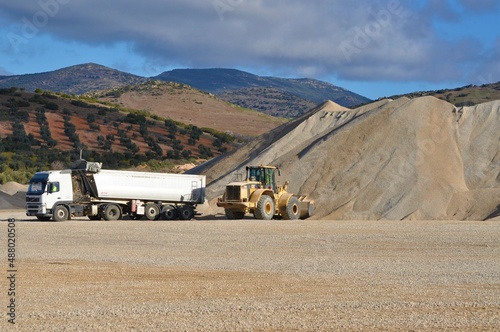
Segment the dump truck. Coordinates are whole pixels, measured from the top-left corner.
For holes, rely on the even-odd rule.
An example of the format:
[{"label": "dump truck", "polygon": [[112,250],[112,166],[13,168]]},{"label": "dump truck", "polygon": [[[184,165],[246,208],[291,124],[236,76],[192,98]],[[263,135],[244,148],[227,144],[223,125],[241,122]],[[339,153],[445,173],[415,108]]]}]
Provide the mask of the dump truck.
[{"label": "dump truck", "polygon": [[279,168],[272,166],[246,166],[246,177],[244,181],[238,181],[227,184],[224,194],[217,200],[217,206],[224,208],[227,219],[242,219],[248,213],[253,214],[256,219],[269,220],[275,218],[279,218],[291,220],[298,219],[305,219],[311,216],[314,211],[314,201],[309,199],[304,195],[297,195],[287,192],[288,181],[282,186],[278,186],[276,182],[276,173],[280,174]]},{"label": "dump truck", "polygon": [[203,204],[205,200],[206,177],[202,175],[196,175],[110,170],[102,169],[102,163],[81,160],[74,163],[70,169],[37,172],[30,181],[29,187],[26,195],[26,215],[35,216],[42,221],[62,221],[76,217],[86,216],[92,220],[116,220],[128,215],[131,219],[140,219],[144,217],[150,220],[157,220],[161,218],[167,220],[181,219],[186,220],[192,219],[196,213],[196,204]]}]

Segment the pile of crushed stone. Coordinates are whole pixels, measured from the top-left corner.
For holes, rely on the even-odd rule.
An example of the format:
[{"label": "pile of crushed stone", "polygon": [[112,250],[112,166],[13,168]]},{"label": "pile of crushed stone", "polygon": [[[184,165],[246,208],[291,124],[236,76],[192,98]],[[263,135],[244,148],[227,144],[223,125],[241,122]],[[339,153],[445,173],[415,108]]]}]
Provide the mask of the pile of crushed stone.
[{"label": "pile of crushed stone", "polygon": [[298,194],[307,194],[317,203],[314,219],[433,219],[482,220],[496,218],[500,215],[500,101],[494,101],[470,107],[457,107],[445,101],[429,96],[412,99],[402,98],[396,100],[384,99],[351,110],[328,101],[303,116],[273,130],[230,154],[220,157],[194,168],[189,172],[206,174],[208,183],[207,193],[209,200],[222,194],[226,184],[244,172],[245,165],[278,165],[281,169],[281,183],[289,180],[289,191]]}]

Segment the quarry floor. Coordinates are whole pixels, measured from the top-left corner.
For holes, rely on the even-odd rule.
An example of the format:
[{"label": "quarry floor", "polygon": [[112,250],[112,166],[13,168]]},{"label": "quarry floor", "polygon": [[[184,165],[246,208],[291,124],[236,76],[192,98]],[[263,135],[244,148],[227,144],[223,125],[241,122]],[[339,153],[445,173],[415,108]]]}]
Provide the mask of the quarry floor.
[{"label": "quarry floor", "polygon": [[[0,211],[0,284],[1,330],[38,331],[331,331],[339,330],[394,331],[498,331],[500,324],[500,221],[280,221],[264,221],[249,219],[230,221],[220,218],[185,221],[93,221],[79,219],[63,222],[39,222],[24,215],[24,211]],[[15,238],[14,250],[8,250],[8,238]],[[15,315],[15,324],[9,323],[9,311]],[[15,260],[8,261],[9,253],[15,253]],[[15,305],[14,311],[8,308],[13,298]],[[11,217],[17,221],[13,224],[6,221]]]}]

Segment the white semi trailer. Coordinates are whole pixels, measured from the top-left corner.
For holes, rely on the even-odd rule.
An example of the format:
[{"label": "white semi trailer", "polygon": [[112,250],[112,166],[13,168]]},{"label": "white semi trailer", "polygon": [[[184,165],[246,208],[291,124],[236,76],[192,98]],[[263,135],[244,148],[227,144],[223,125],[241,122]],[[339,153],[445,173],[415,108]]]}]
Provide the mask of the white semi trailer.
[{"label": "white semi trailer", "polygon": [[76,162],[72,169],[37,172],[31,180],[26,196],[26,215],[35,216],[40,220],[47,221],[51,219],[58,221],[63,221],[75,216],[87,216],[92,220],[115,220],[127,215],[134,219],[139,219],[144,216],[150,220],[156,220],[162,218],[167,220],[180,219],[188,220],[194,218],[196,205],[204,203],[205,195],[206,177],[202,175],[195,175],[109,170],[101,169],[101,163],[87,162],[83,160]]}]

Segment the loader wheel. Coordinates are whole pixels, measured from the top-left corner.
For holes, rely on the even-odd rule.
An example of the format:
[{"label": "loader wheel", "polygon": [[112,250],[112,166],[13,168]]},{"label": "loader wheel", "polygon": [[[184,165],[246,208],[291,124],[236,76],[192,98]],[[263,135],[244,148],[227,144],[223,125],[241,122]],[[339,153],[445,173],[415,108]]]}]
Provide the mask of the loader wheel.
[{"label": "loader wheel", "polygon": [[54,221],[66,221],[69,217],[69,213],[68,209],[64,206],[63,205],[59,205],[57,206],[56,206],[53,212],[53,217]]},{"label": "loader wheel", "polygon": [[242,219],[244,218],[245,213],[241,211],[236,211],[229,209],[225,209],[225,214],[227,219],[231,220]]},{"label": "loader wheel", "polygon": [[145,215],[148,220],[158,220],[160,216],[160,210],[157,204],[149,203],[145,205]]},{"label": "loader wheel", "polygon": [[273,199],[270,196],[264,195],[259,199],[255,210],[254,213],[256,219],[269,220],[273,218],[275,210],[275,207]]},{"label": "loader wheel", "polygon": [[167,205],[163,206],[161,214],[163,219],[166,220],[175,220],[177,217],[177,212],[175,207],[171,205]]},{"label": "loader wheel", "polygon": [[179,208],[179,214],[181,219],[184,220],[191,220],[194,216],[195,213],[193,207],[189,205],[183,205],[183,206]]},{"label": "loader wheel", "polygon": [[295,220],[299,218],[300,217],[301,209],[301,203],[300,201],[297,197],[293,196],[289,198],[287,205],[284,211],[283,212],[283,219],[291,220]]},{"label": "loader wheel", "polygon": [[105,209],[103,215],[104,215],[104,219],[108,221],[118,220],[119,219],[121,215],[121,212],[120,207],[114,204],[108,204]]}]

